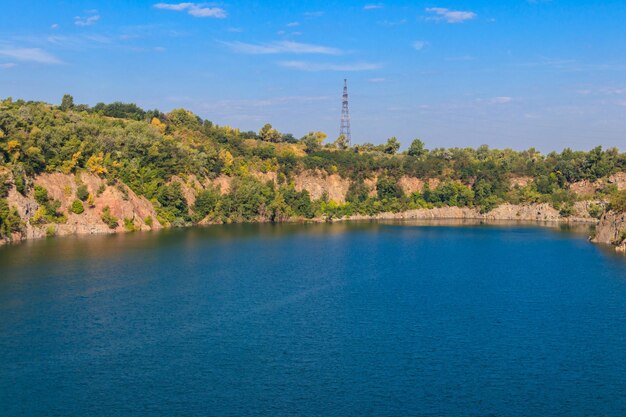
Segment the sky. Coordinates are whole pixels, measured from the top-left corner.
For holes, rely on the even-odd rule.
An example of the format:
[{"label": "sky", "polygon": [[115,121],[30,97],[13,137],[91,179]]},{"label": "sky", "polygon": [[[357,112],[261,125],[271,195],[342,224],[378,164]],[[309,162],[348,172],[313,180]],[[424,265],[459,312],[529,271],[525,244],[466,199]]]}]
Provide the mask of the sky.
[{"label": "sky", "polygon": [[165,112],[182,107],[216,123],[256,131],[267,121],[281,131],[301,136],[312,130],[322,130],[333,140],[339,133],[343,79],[348,78],[353,143],[381,143],[395,135],[406,147],[414,137],[422,139],[429,148],[489,145],[498,148],[528,149],[532,146],[544,152],[569,148],[586,150],[599,145],[626,150],[626,5],[624,1],[535,0],[413,1],[219,1],[215,2],[105,1],[0,1],[0,96],[59,103],[64,93],[73,94],[75,103],[134,102],[146,109],[158,109]]}]

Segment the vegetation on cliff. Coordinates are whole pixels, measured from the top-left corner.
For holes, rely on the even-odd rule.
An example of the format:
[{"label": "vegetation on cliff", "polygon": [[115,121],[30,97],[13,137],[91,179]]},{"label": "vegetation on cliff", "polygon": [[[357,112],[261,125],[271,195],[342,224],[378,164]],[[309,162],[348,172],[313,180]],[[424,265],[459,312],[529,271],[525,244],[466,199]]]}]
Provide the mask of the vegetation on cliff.
[{"label": "vegetation on cliff", "polygon": [[[399,153],[400,144],[395,137],[381,145],[361,144],[349,147],[342,136],[325,144],[326,134],[312,131],[299,140],[290,134],[283,134],[266,123],[258,132],[243,132],[227,126],[218,126],[183,109],[177,109],[165,114],[157,110],[146,111],[133,104],[117,103],[90,106],[74,104],[71,96],[65,96],[60,106],[37,102],[7,99],[0,102],[0,167],[4,169],[0,184],[0,235],[6,237],[20,230],[24,222],[5,199],[11,187],[24,196],[33,192],[39,208],[28,221],[32,224],[58,224],[67,221],[67,214],[59,210],[59,203],[33,182],[39,174],[54,172],[75,175],[82,172],[97,175],[128,198],[128,190],[153,202],[160,224],[174,226],[203,221],[282,221],[293,217],[311,218],[316,216],[337,217],[440,206],[477,207],[484,213],[503,203],[550,203],[565,216],[570,214],[573,203],[582,197],[571,190],[571,184],[583,181],[599,184],[588,197],[611,201],[611,207],[624,211],[624,198],[615,185],[603,180],[615,173],[626,171],[626,155],[615,149],[596,148],[588,152],[566,150],[543,155],[534,149],[519,152],[509,149],[497,150],[482,146],[478,148],[428,149],[416,138],[405,152]],[[307,190],[296,187],[295,178],[304,171],[337,176],[350,181],[344,201],[334,201],[325,193],[313,200]],[[89,192],[83,183],[79,185],[68,213],[79,215],[93,205],[94,195],[104,190]],[[130,230],[129,221],[120,222],[108,206],[101,210],[101,220],[112,228],[125,224]],[[399,185],[403,177],[422,179],[426,185],[408,193]],[[200,179],[194,187],[192,202],[181,183],[190,178]],[[227,191],[209,182],[221,176],[232,178]],[[526,179],[515,184],[516,177]]]}]

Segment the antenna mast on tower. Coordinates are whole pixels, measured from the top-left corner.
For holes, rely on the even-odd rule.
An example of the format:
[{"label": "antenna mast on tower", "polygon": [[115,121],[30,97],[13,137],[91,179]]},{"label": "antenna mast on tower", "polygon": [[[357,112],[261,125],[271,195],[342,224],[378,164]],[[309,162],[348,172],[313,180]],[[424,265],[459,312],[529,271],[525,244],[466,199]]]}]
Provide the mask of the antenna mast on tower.
[{"label": "antenna mast on tower", "polygon": [[344,84],[342,100],[342,111],[341,115],[340,136],[343,135],[346,139],[349,146],[351,143],[350,118],[348,104],[348,100],[347,79],[344,79]]}]

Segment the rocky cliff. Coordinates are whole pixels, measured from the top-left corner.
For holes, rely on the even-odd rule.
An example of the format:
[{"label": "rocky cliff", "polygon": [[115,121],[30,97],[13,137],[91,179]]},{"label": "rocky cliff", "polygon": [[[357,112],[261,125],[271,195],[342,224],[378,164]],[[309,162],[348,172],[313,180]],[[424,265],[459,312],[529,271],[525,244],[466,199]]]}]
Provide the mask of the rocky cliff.
[{"label": "rocky cliff", "polygon": [[[34,180],[34,184],[44,187],[48,192],[50,198],[60,202],[59,212],[66,215],[68,221],[61,223],[31,224],[31,220],[36,214],[40,206],[37,202],[32,188],[26,195],[21,195],[13,186],[10,190],[7,198],[9,205],[16,208],[24,223],[24,233],[17,238],[26,239],[39,238],[47,235],[92,234],[97,234],[123,232],[129,229],[140,230],[158,229],[162,227],[156,220],[156,213],[152,203],[145,198],[137,195],[123,184],[107,185],[105,181],[96,176],[84,173],[76,176],[58,173],[50,173],[38,176]],[[91,204],[84,202],[84,212],[80,214],[73,213],[70,209],[72,202],[76,200],[77,187],[84,184],[92,198]],[[105,206],[109,208],[110,214],[119,220],[117,227],[111,227],[101,220]]]},{"label": "rocky cliff", "polygon": [[[45,187],[51,199],[61,202],[59,210],[68,220],[64,222],[39,224],[31,221],[39,209],[32,187],[26,195],[19,194],[13,186],[7,198],[9,205],[17,209],[24,223],[24,233],[14,236],[14,240],[38,238],[50,235],[116,233],[131,230],[161,229],[153,204],[144,197],[137,195],[122,183],[109,184],[97,176],[85,173],[77,174],[47,173],[33,178],[34,185]],[[522,205],[504,204],[484,214],[473,208],[448,207],[414,210],[398,213],[381,213],[373,216],[357,215],[351,216],[346,220],[375,219],[460,219],[532,221],[549,222],[598,222],[590,214],[591,201],[576,202],[570,216],[564,217],[549,204],[526,204]],[[329,174],[316,170],[302,172],[293,178],[296,190],[307,190],[314,201],[324,196],[339,203],[344,203],[351,181],[336,174]],[[218,187],[223,195],[229,191],[232,178],[224,175],[212,179],[191,176],[173,177],[170,182],[178,182],[190,208],[193,204],[198,191],[208,187]],[[623,217],[619,220],[617,215],[606,214],[600,224],[594,241],[612,243],[626,226]],[[421,191],[426,183],[433,189],[437,187],[439,180],[404,177],[399,179],[398,184],[406,194]],[[71,209],[72,202],[76,200],[77,188],[82,185],[86,186],[91,198],[81,214],[74,214]],[[276,172],[252,174],[264,182],[277,182]],[[626,186],[626,173],[607,179],[621,188]],[[109,214],[119,220],[117,226],[112,227],[102,219],[107,206]],[[370,189],[370,194],[375,194],[376,178],[370,178],[364,182]],[[527,178],[512,179],[518,185],[528,183]]]},{"label": "rocky cliff", "polygon": [[595,235],[592,240],[593,242],[614,245],[616,246],[616,250],[626,253],[626,213],[618,213],[610,211],[604,214],[596,227]]}]

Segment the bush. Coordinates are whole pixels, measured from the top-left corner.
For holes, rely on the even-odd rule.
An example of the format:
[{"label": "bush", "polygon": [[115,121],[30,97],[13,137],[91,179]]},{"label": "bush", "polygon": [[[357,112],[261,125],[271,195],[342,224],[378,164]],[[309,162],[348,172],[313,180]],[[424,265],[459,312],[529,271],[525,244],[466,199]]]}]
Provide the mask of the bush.
[{"label": "bush", "polygon": [[588,209],[588,211],[589,215],[593,218],[599,219],[602,215],[604,210],[603,207],[597,204],[591,203]]},{"label": "bush", "polygon": [[82,214],[84,211],[84,207],[82,202],[78,199],[77,199],[73,201],[71,207],[71,211],[75,214]]},{"label": "bush", "polygon": [[114,229],[118,227],[119,226],[118,221],[118,219],[114,216],[112,214],[110,210],[109,206],[105,206],[103,209],[101,218],[104,223],[108,225],[109,228]]},{"label": "bush", "polygon": [[16,209],[10,207],[7,200],[3,198],[0,198],[0,237],[10,238],[12,233],[21,232],[23,227],[23,224],[20,216]]},{"label": "bush", "polygon": [[84,185],[81,185],[77,188],[76,197],[80,200],[84,202],[85,201],[89,198],[89,192],[87,186],[83,184]]},{"label": "bush", "polygon": [[134,223],[133,219],[129,218],[124,218],[123,223],[124,221],[124,226],[125,230],[129,232],[133,232],[137,230],[137,228],[135,224]]},{"label": "bush", "polygon": [[208,190],[203,190],[198,193],[193,207],[194,212],[193,217],[194,222],[199,222],[211,213],[216,207],[219,200],[220,196],[219,192],[215,189],[206,189]]},{"label": "bush", "polygon": [[619,213],[626,212],[626,189],[617,192],[613,194],[610,198],[609,203],[609,209]]},{"label": "bush", "polygon": [[41,205],[45,205],[49,200],[48,192],[44,187],[37,185],[35,185],[34,190],[34,197],[36,202]]}]

